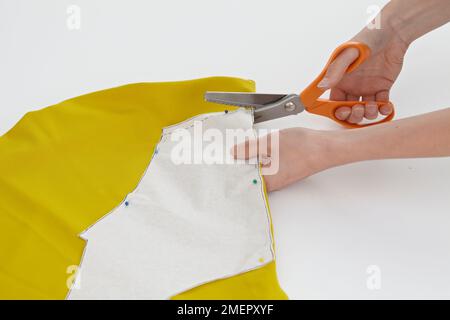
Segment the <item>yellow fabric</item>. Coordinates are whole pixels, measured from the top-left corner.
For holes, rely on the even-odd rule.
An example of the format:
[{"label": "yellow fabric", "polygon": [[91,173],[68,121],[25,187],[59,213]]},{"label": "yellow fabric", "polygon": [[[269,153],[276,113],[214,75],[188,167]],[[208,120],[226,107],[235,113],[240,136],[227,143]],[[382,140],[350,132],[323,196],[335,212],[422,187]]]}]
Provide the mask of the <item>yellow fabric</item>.
[{"label": "yellow fabric", "polygon": [[282,300],[287,299],[286,294],[280,288],[276,276],[275,262],[271,262],[264,267],[241,274],[227,279],[219,280],[197,287],[173,297],[172,300],[192,300],[205,299],[210,300],[221,299],[240,300],[263,299]]},{"label": "yellow fabric", "polygon": [[[66,297],[73,270],[67,269],[80,263],[85,244],[78,234],[111,210],[122,201],[126,194],[134,189],[148,164],[154,147],[158,141],[163,127],[174,124],[201,113],[223,111],[224,106],[204,102],[203,95],[206,90],[231,91],[254,91],[253,81],[232,78],[216,77],[189,81],[161,83],[145,83],[133,84],[80,96],[41,110],[28,113],[8,132],[0,140],[0,299],[62,299]],[[174,298],[218,298],[227,299],[240,298],[251,299],[286,298],[277,281],[274,262],[264,267],[232,278],[216,281],[191,290]]]}]

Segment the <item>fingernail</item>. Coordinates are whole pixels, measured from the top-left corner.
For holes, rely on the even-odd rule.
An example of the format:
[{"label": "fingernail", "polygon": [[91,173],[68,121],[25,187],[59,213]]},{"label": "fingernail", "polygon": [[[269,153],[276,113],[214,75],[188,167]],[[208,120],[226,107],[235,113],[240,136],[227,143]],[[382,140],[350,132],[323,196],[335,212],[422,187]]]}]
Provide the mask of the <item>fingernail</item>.
[{"label": "fingernail", "polygon": [[380,113],[387,116],[387,115],[391,114],[392,110],[392,108],[388,105],[384,105],[380,107]]},{"label": "fingernail", "polygon": [[320,88],[329,88],[329,85],[330,83],[328,78],[324,78],[318,83],[317,87]]},{"label": "fingernail", "polygon": [[343,111],[336,112],[336,117],[340,120],[346,120],[350,114],[351,112],[351,110],[341,110]]},{"label": "fingernail", "polygon": [[271,158],[267,156],[261,156],[260,159],[260,164],[263,166],[267,166],[271,164]]}]

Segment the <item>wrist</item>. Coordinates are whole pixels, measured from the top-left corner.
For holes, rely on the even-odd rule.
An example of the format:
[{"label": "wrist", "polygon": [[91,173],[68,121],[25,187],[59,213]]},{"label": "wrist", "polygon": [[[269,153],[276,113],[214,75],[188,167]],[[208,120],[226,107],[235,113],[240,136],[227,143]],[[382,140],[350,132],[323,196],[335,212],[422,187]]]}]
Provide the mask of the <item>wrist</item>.
[{"label": "wrist", "polygon": [[398,14],[391,14],[388,10],[382,13],[384,18],[382,20],[386,28],[391,35],[391,40],[393,39],[398,42],[402,42],[407,48],[416,39],[410,34],[408,26],[412,26],[409,24]]},{"label": "wrist", "polygon": [[404,27],[404,21],[395,14],[392,14],[389,5],[380,12],[376,19],[379,19],[379,23],[374,25],[370,24],[366,26],[357,34],[350,41],[362,42],[369,46],[373,55],[374,55],[384,50],[391,45],[400,46],[405,52],[413,40],[407,34]]},{"label": "wrist", "polygon": [[355,144],[354,143],[352,134],[348,134],[353,130],[334,130],[332,131],[316,131],[316,135],[320,138],[316,139],[321,147],[321,151],[320,156],[325,162],[325,167],[328,168],[339,166],[358,161],[356,153],[358,148],[354,148]]},{"label": "wrist", "polygon": [[393,30],[389,28],[373,29],[367,28],[369,27],[364,27],[360,32],[351,39],[351,41],[361,42],[367,45],[371,49],[371,53],[374,55],[383,50],[395,35]]},{"label": "wrist", "polygon": [[333,167],[368,160],[378,159],[380,155],[380,148],[383,149],[382,145],[374,140],[374,132],[373,128],[366,128],[362,129],[345,130],[325,131],[319,131],[323,141],[327,141],[323,145],[323,156],[328,159],[327,167]]}]

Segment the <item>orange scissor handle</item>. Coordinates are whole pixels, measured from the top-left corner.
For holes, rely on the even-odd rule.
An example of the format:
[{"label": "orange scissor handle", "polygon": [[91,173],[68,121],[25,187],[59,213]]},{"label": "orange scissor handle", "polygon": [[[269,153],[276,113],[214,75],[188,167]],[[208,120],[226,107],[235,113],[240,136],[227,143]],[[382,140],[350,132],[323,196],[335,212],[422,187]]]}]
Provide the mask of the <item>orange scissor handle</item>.
[{"label": "orange scissor handle", "polygon": [[[362,64],[370,55],[370,49],[366,44],[357,42],[347,42],[338,47],[332,54],[324,69],[316,79],[300,94],[300,98],[305,108],[305,110],[311,113],[327,117],[347,128],[358,128],[383,123],[392,120],[395,113],[393,107],[393,112],[379,121],[362,124],[354,124],[340,120],[335,117],[335,113],[336,109],[342,106],[352,107],[356,104],[366,105],[368,101],[335,101],[319,98],[326,90],[316,87],[324,77],[329,66],[338,56],[343,51],[348,48],[356,48],[359,52],[358,58],[350,65],[346,71],[346,73],[350,73]],[[392,102],[386,101],[384,102],[380,101],[376,103],[379,107],[389,103],[393,106]]]}]

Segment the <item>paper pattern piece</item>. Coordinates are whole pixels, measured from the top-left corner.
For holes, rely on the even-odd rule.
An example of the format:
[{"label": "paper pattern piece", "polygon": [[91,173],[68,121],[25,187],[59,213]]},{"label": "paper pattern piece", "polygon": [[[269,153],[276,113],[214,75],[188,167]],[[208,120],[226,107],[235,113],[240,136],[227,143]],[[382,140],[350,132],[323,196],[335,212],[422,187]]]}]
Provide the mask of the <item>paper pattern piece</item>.
[{"label": "paper pattern piece", "polygon": [[[242,109],[232,112],[199,116],[164,130],[163,135],[149,166],[136,189],[128,195],[122,204],[80,235],[89,242],[82,260],[77,287],[70,292],[70,299],[167,299],[176,294],[205,283],[239,274],[259,267],[273,260],[272,243],[270,228],[270,217],[267,209],[258,165],[241,162],[212,164],[198,163],[174,164],[173,152],[182,140],[174,141],[173,135],[181,128],[186,129],[194,146],[194,139],[203,139],[203,133],[210,129],[219,130],[225,138],[227,129],[252,129],[253,117],[251,111]],[[201,125],[202,135],[194,135],[194,124]]]}]

